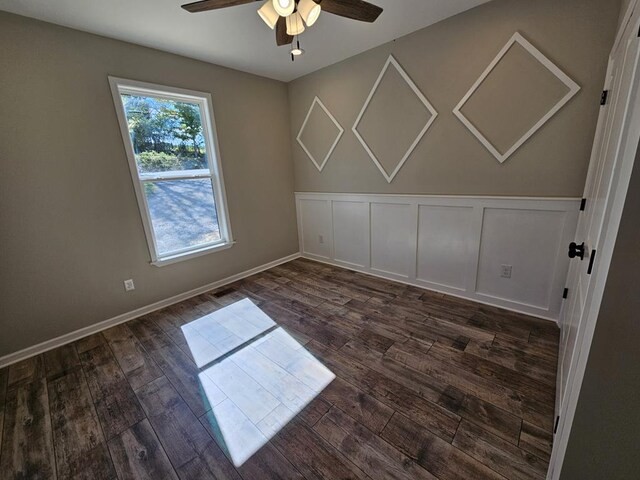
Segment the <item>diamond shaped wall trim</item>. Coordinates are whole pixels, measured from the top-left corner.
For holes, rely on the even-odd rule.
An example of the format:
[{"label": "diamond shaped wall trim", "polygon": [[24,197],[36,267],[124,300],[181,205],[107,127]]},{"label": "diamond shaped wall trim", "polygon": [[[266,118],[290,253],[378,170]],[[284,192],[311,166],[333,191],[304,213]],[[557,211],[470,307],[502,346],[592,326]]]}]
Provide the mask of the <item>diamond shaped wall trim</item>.
[{"label": "diamond shaped wall trim", "polygon": [[[368,154],[389,184],[391,183],[400,170],[404,165],[413,151],[437,117],[438,113],[401,66],[392,55],[390,55],[381,71],[352,128],[353,132]],[[391,65],[394,67],[405,81],[421,102],[431,114],[431,116],[412,144],[410,146],[391,174],[387,173],[378,159],[357,129],[367,109],[385,74]]]},{"label": "diamond shaped wall trim", "polygon": [[[321,172],[332,154],[344,132],[343,128],[319,98],[315,96],[299,132],[296,138],[297,141],[319,171]],[[325,158],[319,162],[313,155],[305,145],[302,140],[303,132],[316,105],[319,106],[338,129],[338,133]]]},{"label": "diamond shaped wall trim", "polygon": [[[453,112],[459,119],[471,132],[495,157],[500,163],[504,162],[532,136],[551,118],[580,91],[579,85],[574,81],[517,31],[498,54],[455,108]],[[568,93],[544,116],[513,145],[508,151],[501,153],[470,121],[461,111],[462,108],[516,42],[520,45],[553,74],[569,89]]]}]

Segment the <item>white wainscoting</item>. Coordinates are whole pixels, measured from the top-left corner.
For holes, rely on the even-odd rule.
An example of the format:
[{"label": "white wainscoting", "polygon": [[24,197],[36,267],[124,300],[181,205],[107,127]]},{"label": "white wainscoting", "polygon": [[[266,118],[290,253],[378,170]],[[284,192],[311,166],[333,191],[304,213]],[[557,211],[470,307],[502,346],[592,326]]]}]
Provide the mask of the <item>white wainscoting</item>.
[{"label": "white wainscoting", "polygon": [[[558,320],[569,262],[566,250],[575,233],[580,201],[575,199],[352,194],[296,193],[300,249],[304,257],[399,281],[552,320]],[[511,278],[502,278],[502,265],[512,265]]]}]

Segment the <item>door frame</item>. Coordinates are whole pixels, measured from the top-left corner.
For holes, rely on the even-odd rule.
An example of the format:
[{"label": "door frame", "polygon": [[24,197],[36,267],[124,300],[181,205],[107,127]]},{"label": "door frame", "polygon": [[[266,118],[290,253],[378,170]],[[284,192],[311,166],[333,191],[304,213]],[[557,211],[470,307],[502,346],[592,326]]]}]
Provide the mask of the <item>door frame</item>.
[{"label": "door frame", "polygon": [[[583,321],[584,335],[578,351],[576,359],[572,360],[573,378],[569,375],[565,402],[559,414],[559,419],[547,476],[547,480],[559,480],[565,455],[578,402],[604,291],[627,194],[631,175],[640,142],[640,62],[636,67],[637,72],[632,88],[626,126],[626,135],[622,140],[617,162],[612,175],[611,184],[598,251],[599,258],[595,265],[592,279],[588,290]],[[635,36],[640,14],[640,9],[636,9],[639,0],[632,0],[628,7],[615,40],[612,54],[619,47],[632,27]]]}]

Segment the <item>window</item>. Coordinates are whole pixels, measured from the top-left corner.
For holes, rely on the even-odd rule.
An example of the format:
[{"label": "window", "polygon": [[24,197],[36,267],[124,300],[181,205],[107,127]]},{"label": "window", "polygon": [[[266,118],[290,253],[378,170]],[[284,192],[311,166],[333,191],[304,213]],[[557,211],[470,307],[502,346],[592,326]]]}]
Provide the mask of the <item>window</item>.
[{"label": "window", "polygon": [[210,94],[208,94],[114,78],[109,78],[117,113],[153,264],[161,265],[230,247],[233,243],[229,224]]}]

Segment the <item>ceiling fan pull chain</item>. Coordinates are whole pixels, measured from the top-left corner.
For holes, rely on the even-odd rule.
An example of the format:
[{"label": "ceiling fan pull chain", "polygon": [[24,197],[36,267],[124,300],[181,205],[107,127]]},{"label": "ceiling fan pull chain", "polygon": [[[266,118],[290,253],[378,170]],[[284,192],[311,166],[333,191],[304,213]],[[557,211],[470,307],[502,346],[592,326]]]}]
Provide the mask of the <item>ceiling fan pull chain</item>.
[{"label": "ceiling fan pull chain", "polygon": [[[290,53],[291,54],[291,58],[292,62],[295,62],[295,56],[293,52],[293,48]],[[299,42],[298,40],[298,44],[299,46]]]}]

